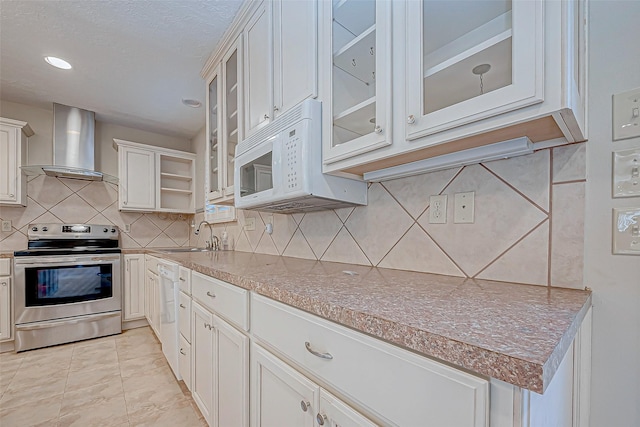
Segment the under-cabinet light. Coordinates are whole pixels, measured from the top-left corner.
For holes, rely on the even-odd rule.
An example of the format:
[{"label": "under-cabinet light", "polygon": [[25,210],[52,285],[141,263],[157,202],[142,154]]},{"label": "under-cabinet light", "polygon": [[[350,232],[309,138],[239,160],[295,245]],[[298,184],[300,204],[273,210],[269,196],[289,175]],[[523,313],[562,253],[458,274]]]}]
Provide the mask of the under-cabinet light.
[{"label": "under-cabinet light", "polygon": [[523,137],[506,141],[469,149],[405,164],[365,173],[364,178],[365,181],[375,182],[406,177],[414,175],[489,161],[508,158],[533,153],[533,147],[531,141],[526,137]]},{"label": "under-cabinet light", "polygon": [[57,68],[67,70],[72,68],[71,64],[65,60],[62,59],[57,57],[49,56],[47,56],[43,58],[47,63]]}]

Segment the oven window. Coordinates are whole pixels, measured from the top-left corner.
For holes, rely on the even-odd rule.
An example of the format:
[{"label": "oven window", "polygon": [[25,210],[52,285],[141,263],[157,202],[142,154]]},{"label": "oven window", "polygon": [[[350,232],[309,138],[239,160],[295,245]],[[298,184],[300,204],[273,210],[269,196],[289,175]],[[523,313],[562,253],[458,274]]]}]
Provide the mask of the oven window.
[{"label": "oven window", "polygon": [[104,265],[88,265],[26,268],[25,273],[26,278],[25,283],[26,307],[63,304],[95,300],[112,297],[113,293],[112,284],[112,264]]}]

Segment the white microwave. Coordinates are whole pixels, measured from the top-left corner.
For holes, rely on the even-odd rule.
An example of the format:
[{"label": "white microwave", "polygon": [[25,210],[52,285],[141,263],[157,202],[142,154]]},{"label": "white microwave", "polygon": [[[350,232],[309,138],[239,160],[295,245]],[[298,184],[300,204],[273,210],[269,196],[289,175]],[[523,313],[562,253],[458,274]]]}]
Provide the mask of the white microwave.
[{"label": "white microwave", "polygon": [[322,170],[321,102],[313,99],[307,99],[269,124],[239,144],[236,151],[234,175],[235,191],[235,204],[237,208],[286,213],[293,213],[332,209],[350,206],[367,204],[367,184],[362,181],[324,174]]}]

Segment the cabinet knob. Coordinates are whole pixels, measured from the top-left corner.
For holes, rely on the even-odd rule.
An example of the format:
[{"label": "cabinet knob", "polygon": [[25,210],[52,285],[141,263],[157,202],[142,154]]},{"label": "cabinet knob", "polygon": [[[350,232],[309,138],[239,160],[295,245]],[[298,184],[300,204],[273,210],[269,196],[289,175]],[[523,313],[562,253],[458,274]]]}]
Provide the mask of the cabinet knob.
[{"label": "cabinet knob", "polygon": [[311,405],[310,402],[302,400],[300,403],[301,408],[303,412],[307,412]]},{"label": "cabinet knob", "polygon": [[180,351],[180,354],[185,355],[186,355],[186,354],[182,348],[178,351]]},{"label": "cabinet knob", "polygon": [[375,130],[375,133],[380,134],[382,134],[383,131],[381,127],[380,126],[376,126],[374,130]]},{"label": "cabinet knob", "polygon": [[276,106],[274,106],[273,109],[274,112],[278,112],[279,110],[280,109]]},{"label": "cabinet knob", "polygon": [[268,114],[264,114],[264,116],[263,116],[265,120],[268,119],[269,119],[269,115]]},{"label": "cabinet knob", "polygon": [[319,425],[324,425],[327,420],[327,419],[326,415],[323,415],[319,413],[316,416],[316,420]]},{"label": "cabinet knob", "polygon": [[187,307],[183,304],[180,304],[180,308],[184,308],[183,309]]},{"label": "cabinet knob", "polygon": [[206,295],[212,298],[214,298],[217,296],[209,291],[208,292],[207,290]]},{"label": "cabinet knob", "polygon": [[9,194],[9,196],[13,198],[14,196],[14,194]]},{"label": "cabinet knob", "polygon": [[7,282],[5,281],[4,281],[0,284],[3,284],[1,285],[6,287],[7,286]]},{"label": "cabinet knob", "polygon": [[409,115],[407,119],[407,124],[413,124],[415,123],[415,119],[414,115]]},{"label": "cabinet knob", "polygon": [[127,205],[127,201],[123,201],[123,204],[126,205]]}]

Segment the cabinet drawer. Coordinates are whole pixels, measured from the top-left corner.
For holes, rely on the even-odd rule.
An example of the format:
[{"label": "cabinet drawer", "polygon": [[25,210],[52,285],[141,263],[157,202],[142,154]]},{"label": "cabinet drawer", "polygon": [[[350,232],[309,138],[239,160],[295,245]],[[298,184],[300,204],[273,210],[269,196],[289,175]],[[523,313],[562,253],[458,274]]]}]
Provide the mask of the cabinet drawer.
[{"label": "cabinet drawer", "polygon": [[179,360],[179,369],[180,375],[185,383],[188,389],[191,390],[191,346],[186,340],[184,336],[180,335],[179,348],[179,352],[178,356]]},{"label": "cabinet drawer", "polygon": [[145,255],[145,266],[146,270],[152,271],[152,272],[157,274],[158,270],[157,268],[159,259],[155,257],[149,255]]},{"label": "cabinet drawer", "polygon": [[191,343],[191,297],[180,291],[179,296],[178,317],[180,334],[185,338],[187,342]]},{"label": "cabinet drawer", "polygon": [[0,260],[0,276],[7,276],[11,274],[11,259],[7,258],[3,258],[1,259]]},{"label": "cabinet drawer", "polygon": [[460,427],[479,427],[487,425],[489,401],[489,381],[457,370],[389,344],[253,293],[251,308],[253,336],[312,375],[320,381],[343,393],[355,402],[398,425],[424,425],[426,419],[429,425],[454,425]]},{"label": "cabinet drawer", "polygon": [[191,295],[191,270],[181,266],[179,268],[179,286],[181,291],[188,295]]},{"label": "cabinet drawer", "polygon": [[248,291],[238,287],[219,280],[196,272],[192,272],[192,296],[206,307],[216,314],[244,330],[248,330]]}]

